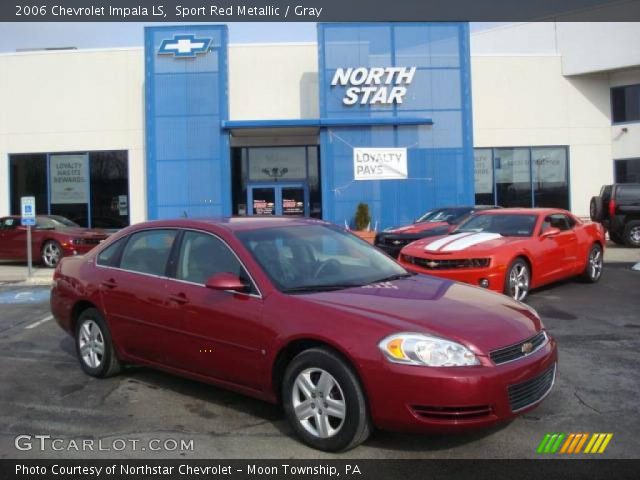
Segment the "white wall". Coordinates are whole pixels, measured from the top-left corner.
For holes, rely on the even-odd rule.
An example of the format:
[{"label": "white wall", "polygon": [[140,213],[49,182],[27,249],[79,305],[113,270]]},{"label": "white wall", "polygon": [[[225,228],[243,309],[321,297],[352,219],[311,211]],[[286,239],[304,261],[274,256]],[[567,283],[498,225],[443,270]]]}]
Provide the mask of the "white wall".
[{"label": "white wall", "polygon": [[145,219],[146,213],[144,152],[144,54],[141,48],[131,49],[31,52],[0,55],[0,215],[9,213],[8,168],[8,154],[97,150],[129,150],[130,213],[132,224]]},{"label": "white wall", "polygon": [[230,120],[292,119],[309,118],[317,118],[319,114],[317,43],[305,43],[303,44],[241,44],[229,46],[229,86]]},{"label": "white wall", "polygon": [[562,58],[556,55],[538,56],[476,56],[472,57],[472,75],[474,142],[475,147],[497,147],[563,145],[569,146],[571,185],[571,208],[578,216],[588,215],[589,198],[598,192],[602,184],[612,181],[613,175],[611,141],[609,83],[608,74],[602,74],[570,78],[562,76]]},{"label": "white wall", "polygon": [[532,23],[516,23],[476,32],[471,35],[471,56],[486,55],[504,55],[555,54],[559,52],[556,40],[556,26],[554,22],[536,22]]}]

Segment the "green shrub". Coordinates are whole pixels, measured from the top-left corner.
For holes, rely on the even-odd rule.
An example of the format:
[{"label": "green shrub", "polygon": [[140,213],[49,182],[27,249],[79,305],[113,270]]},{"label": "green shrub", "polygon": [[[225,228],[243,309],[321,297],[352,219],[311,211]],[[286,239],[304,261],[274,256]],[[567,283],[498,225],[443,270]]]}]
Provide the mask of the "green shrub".
[{"label": "green shrub", "polygon": [[368,204],[364,203],[359,203],[356,210],[355,219],[355,229],[361,231],[366,230],[370,226],[371,220],[371,216],[370,216]]}]

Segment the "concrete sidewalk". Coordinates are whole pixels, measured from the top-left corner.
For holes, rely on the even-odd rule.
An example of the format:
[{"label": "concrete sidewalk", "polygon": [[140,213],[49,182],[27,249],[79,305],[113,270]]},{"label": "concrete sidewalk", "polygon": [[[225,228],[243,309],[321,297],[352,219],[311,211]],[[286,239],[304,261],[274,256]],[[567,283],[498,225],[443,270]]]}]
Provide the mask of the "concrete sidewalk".
[{"label": "concrete sidewalk", "polygon": [[7,284],[46,285],[51,285],[54,269],[50,268],[45,268],[38,265],[34,266],[32,270],[32,276],[28,279],[28,275],[26,263],[0,261],[0,284]]}]

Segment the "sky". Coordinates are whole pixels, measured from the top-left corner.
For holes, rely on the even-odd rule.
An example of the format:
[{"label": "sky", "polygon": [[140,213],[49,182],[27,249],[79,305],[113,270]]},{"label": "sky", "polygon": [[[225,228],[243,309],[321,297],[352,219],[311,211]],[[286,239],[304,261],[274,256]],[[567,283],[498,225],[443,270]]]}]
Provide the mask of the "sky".
[{"label": "sky", "polygon": [[[56,23],[0,23],[0,52],[13,52],[19,49],[29,49],[74,47],[82,49],[92,48],[134,47],[143,45],[143,27],[154,23],[109,23],[105,22],[87,23],[64,22]],[[230,43],[316,42],[316,23],[287,22],[285,27],[282,22],[236,22],[228,24]],[[497,22],[485,22],[481,23],[471,23],[471,31],[477,31],[505,24]]]}]

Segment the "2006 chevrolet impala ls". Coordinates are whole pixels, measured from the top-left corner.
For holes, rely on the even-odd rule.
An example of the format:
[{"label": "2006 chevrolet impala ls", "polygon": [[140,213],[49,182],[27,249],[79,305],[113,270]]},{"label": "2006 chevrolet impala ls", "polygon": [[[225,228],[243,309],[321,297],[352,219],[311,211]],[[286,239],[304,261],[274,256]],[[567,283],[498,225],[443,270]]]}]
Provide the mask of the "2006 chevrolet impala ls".
[{"label": "2006 chevrolet impala ls", "polygon": [[274,217],[159,221],[143,223],[124,229],[84,256],[65,258],[56,268],[50,306],[58,323],[75,338],[80,365],[87,374],[98,377],[114,375],[126,363],[143,364],[247,394],[271,402],[281,402],[294,431],[309,446],[328,451],[348,450],[365,440],[374,426],[385,429],[448,432],[488,426],[533,408],[545,398],[554,386],[557,358],[556,345],[533,309],[508,297],[444,279],[410,273],[382,253],[351,234],[322,221]]}]

